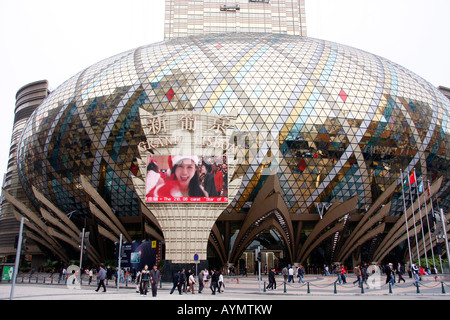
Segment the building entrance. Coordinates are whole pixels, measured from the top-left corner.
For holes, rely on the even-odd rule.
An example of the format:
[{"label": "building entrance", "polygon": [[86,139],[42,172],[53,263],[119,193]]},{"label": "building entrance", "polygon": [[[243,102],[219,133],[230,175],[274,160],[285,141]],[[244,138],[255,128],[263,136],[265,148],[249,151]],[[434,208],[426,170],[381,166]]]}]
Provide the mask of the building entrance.
[{"label": "building entrance", "polygon": [[[284,254],[283,250],[261,250],[261,270],[262,274],[266,274],[266,268],[268,273],[271,268],[280,269],[281,264],[284,259]],[[239,270],[235,270],[236,275],[243,274],[258,274],[258,263],[257,258],[254,250],[246,250],[238,260],[238,266]]]}]

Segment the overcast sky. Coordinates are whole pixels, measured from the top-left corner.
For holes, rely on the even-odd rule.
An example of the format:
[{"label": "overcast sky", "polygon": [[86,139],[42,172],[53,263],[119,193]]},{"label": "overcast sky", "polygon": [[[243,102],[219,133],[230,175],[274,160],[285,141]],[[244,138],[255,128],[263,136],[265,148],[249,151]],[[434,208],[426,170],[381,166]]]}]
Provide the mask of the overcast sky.
[{"label": "overcast sky", "polygon": [[[93,64],[118,53],[147,44],[163,40],[164,0],[76,0],[0,0],[0,88],[1,106],[0,129],[0,178],[6,172],[14,114],[15,94],[20,87],[33,81],[47,79],[53,90],[76,73]],[[306,0],[307,21],[309,37],[328,40],[352,46],[387,58],[409,69],[424,78],[435,86],[441,85],[450,87],[450,0]]]}]

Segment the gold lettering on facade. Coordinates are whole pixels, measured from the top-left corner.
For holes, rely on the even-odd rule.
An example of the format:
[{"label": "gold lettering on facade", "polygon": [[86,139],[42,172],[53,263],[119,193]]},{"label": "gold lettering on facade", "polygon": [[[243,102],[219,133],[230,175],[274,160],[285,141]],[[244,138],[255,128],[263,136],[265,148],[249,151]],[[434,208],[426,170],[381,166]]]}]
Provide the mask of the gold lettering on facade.
[{"label": "gold lettering on facade", "polygon": [[210,129],[210,130],[214,130],[216,134],[217,134],[221,133],[225,135],[227,129],[231,129],[235,126],[232,123],[231,118],[229,117],[222,117],[214,120],[214,124]]},{"label": "gold lettering on facade", "polygon": [[185,113],[181,118],[180,120],[181,124],[181,129],[193,132],[196,130],[196,121],[197,119],[193,114],[189,113]]},{"label": "gold lettering on facade", "polygon": [[147,129],[149,130],[151,134],[156,135],[160,133],[167,133],[166,122],[167,121],[165,115],[155,115],[157,116],[150,117],[146,119],[147,121]]},{"label": "gold lettering on facade", "polygon": [[159,149],[173,147],[180,144],[190,144],[206,148],[216,149],[234,153],[236,149],[235,143],[230,141],[227,135],[229,129],[234,129],[234,124],[237,117],[233,116],[202,115],[202,114],[190,111],[178,112],[157,115],[151,115],[147,114],[142,120],[143,127],[146,135],[146,140],[139,143],[138,147],[141,152],[156,151]]},{"label": "gold lettering on facade", "polygon": [[175,137],[160,137],[153,139],[148,139],[144,142],[140,142],[138,146],[139,150],[143,152],[151,150],[156,150],[160,148],[166,148],[170,146],[174,146],[178,144],[182,141],[182,137],[181,136],[177,136]]}]

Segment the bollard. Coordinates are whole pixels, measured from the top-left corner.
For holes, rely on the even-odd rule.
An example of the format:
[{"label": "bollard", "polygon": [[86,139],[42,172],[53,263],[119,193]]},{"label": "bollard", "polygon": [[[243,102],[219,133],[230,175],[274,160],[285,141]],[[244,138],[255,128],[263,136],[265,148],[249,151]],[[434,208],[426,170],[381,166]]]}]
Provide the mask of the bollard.
[{"label": "bollard", "polygon": [[362,294],[366,293],[364,291],[364,285],[361,281],[361,294]]},{"label": "bollard", "polygon": [[264,287],[263,292],[266,292],[266,283],[264,280]]},{"label": "bollard", "polygon": [[307,282],[307,294],[308,294],[312,293],[310,291],[310,284],[311,283]]},{"label": "bollard", "polygon": [[419,283],[416,284],[417,292],[419,294],[420,294]]},{"label": "bollard", "polygon": [[389,285],[389,293],[392,294],[393,293],[392,290],[392,286],[390,282]]},{"label": "bollard", "polygon": [[286,282],[284,282],[284,293],[286,293]]},{"label": "bollard", "polygon": [[444,284],[445,283],[441,282],[442,294],[446,294],[445,287],[444,289]]},{"label": "bollard", "polygon": [[335,281],[334,284],[334,294],[337,294],[337,286]]}]

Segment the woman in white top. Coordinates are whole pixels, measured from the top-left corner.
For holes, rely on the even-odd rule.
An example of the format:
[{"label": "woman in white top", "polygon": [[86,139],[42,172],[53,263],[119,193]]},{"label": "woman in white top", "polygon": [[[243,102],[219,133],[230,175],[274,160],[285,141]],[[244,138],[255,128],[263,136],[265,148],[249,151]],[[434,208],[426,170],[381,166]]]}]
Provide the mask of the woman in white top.
[{"label": "woman in white top", "polygon": [[224,291],[225,290],[221,290],[223,284],[223,288],[225,288],[224,279],[222,274],[221,272],[219,276],[218,287],[218,291],[219,293]]},{"label": "woman in white top", "polygon": [[195,280],[193,273],[191,273],[189,277],[189,290],[193,292],[191,293],[194,294],[194,290]]}]

